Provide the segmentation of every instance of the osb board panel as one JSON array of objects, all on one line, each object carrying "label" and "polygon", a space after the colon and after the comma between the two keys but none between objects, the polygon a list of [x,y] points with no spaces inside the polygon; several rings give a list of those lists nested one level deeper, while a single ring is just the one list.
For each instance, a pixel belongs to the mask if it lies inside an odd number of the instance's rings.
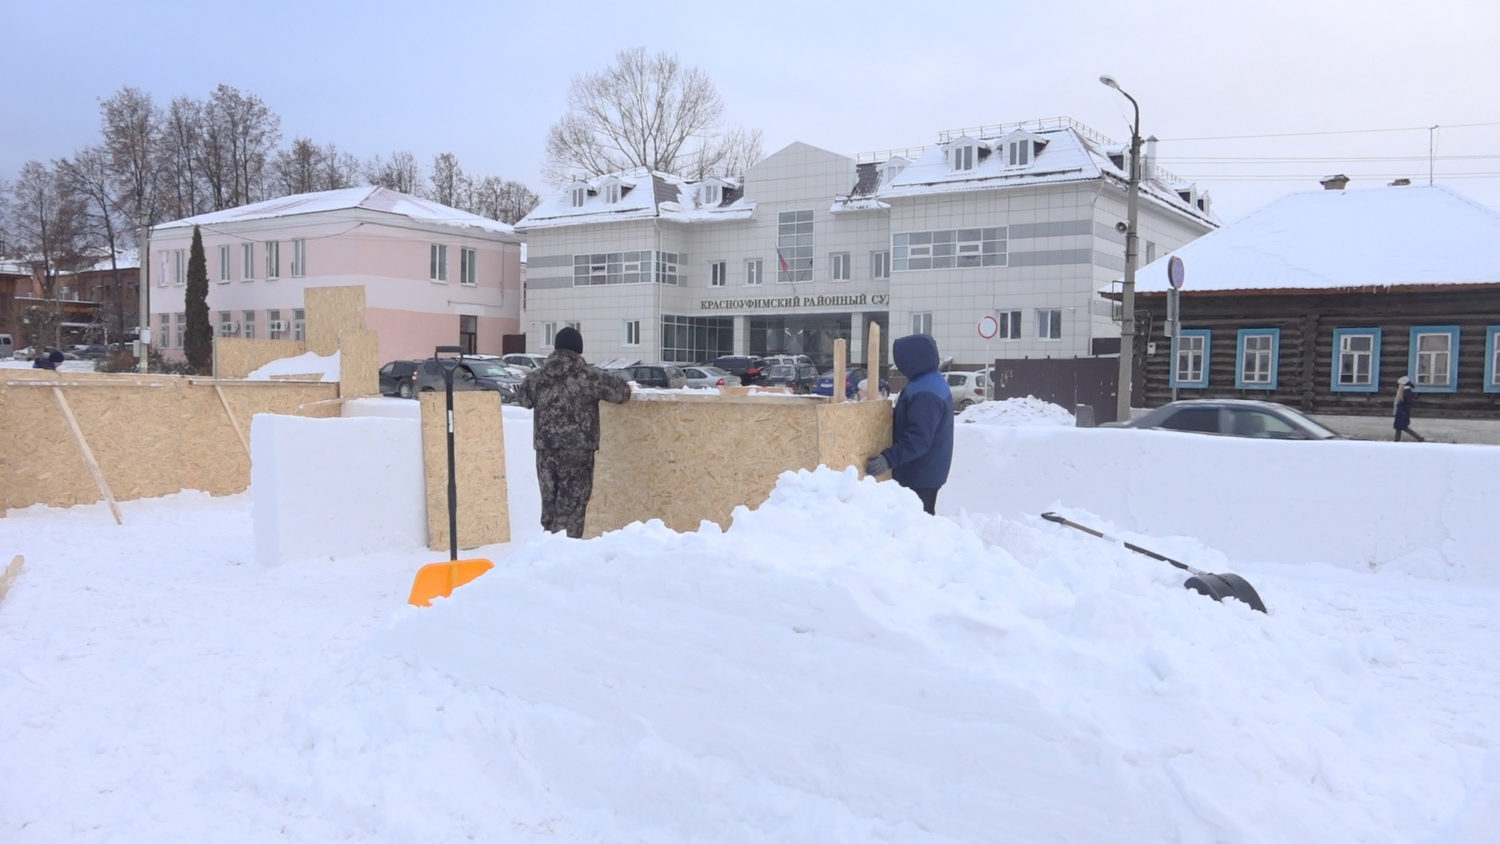
[{"label": "osb board panel", "polygon": [[342,333],[367,330],[365,315],[366,299],[364,285],[344,285],[340,286],[312,287],[304,291],[305,320],[308,350],[320,355],[330,355],[339,349],[339,338]]},{"label": "osb board panel", "polygon": [[889,447],[892,442],[893,425],[892,404],[885,400],[831,403],[819,406],[819,463],[839,470],[854,465],[862,472],[867,458]]},{"label": "osb board panel", "polygon": [[820,409],[827,406],[823,401],[771,397],[679,397],[662,395],[633,397],[626,405],[601,404],[601,447],[596,459],[594,488],[587,516],[585,535],[592,537],[634,522],[657,518],[676,531],[694,531],[704,519],[728,527],[732,511],[737,505],[759,506],[769,494],[781,471],[815,467],[819,463]]},{"label": "osb board panel", "polygon": [[308,350],[303,341],[215,337],[214,368],[215,376],[221,378],[242,378],[274,360],[301,355]]},{"label": "osb board panel", "polygon": [[[490,391],[462,391],[454,394],[454,449],[458,547],[467,548],[511,541],[501,401],[498,393]],[[427,392],[420,395],[429,549],[449,551],[446,393]]]},{"label": "osb board panel", "polygon": [[345,330],[339,340],[340,364],[339,372],[340,396],[344,398],[353,398],[379,395],[378,333],[366,330]]},{"label": "osb board panel", "polygon": [[[249,484],[249,460],[210,382],[193,384],[181,377],[58,373],[62,391],[114,497],[119,501],[159,496],[189,488],[221,494],[243,491]],[[98,502],[103,499],[50,386],[0,386],[0,501],[6,509],[42,504],[62,507]],[[336,397],[336,385],[240,382],[248,386],[226,385],[225,398],[248,435],[250,415],[257,412],[291,413],[310,416],[337,416],[337,404],[307,405]]]}]

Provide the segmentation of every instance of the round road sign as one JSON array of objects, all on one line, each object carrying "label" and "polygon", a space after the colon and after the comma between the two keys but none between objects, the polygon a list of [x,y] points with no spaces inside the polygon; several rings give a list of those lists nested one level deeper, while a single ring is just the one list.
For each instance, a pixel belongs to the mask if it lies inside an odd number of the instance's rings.
[{"label": "round road sign", "polygon": [[981,337],[988,340],[994,338],[998,332],[998,322],[994,316],[990,315],[986,315],[979,320],[978,327],[978,332]]},{"label": "round road sign", "polygon": [[1169,283],[1174,289],[1180,289],[1184,283],[1185,275],[1185,269],[1183,260],[1178,256],[1173,255],[1169,260],[1167,267],[1167,271]]}]

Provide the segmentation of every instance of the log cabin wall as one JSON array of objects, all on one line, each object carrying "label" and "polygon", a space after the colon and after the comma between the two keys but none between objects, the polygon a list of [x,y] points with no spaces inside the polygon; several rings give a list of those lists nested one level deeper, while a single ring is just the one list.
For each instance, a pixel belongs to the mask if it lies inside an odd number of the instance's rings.
[{"label": "log cabin wall", "polygon": [[[1419,391],[1418,404],[1422,415],[1461,419],[1500,418],[1500,392],[1485,391],[1488,329],[1500,326],[1500,284],[1496,285],[1448,286],[1393,292],[1279,291],[1272,293],[1182,293],[1182,330],[1211,330],[1207,388],[1179,388],[1178,398],[1247,398],[1281,402],[1308,413],[1371,416],[1390,415],[1397,377],[1408,374],[1411,328],[1421,326],[1457,326],[1459,330],[1457,388],[1454,392]],[[1171,400],[1171,342],[1165,331],[1166,295],[1154,293],[1137,296],[1137,308],[1150,316],[1138,320],[1138,350],[1154,342],[1155,354],[1144,354],[1145,393],[1135,406],[1157,407]],[[1331,389],[1335,361],[1334,329],[1373,327],[1381,330],[1377,392],[1336,392]],[[1270,390],[1236,388],[1237,331],[1249,328],[1274,328],[1280,331],[1276,389]]]}]

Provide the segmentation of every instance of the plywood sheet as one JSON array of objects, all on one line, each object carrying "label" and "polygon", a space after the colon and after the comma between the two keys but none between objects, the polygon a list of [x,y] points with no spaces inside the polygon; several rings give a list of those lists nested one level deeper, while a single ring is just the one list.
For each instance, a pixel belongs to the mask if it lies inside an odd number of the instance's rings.
[{"label": "plywood sheet", "polygon": [[345,330],[339,340],[340,364],[339,373],[340,395],[345,399],[379,395],[378,333],[366,330]]},{"label": "plywood sheet", "polygon": [[339,349],[339,339],[342,333],[368,330],[365,315],[366,301],[364,285],[341,285],[307,288],[304,293],[305,320],[308,350],[323,356],[331,355]]},{"label": "plywood sheet", "polygon": [[782,471],[813,468],[822,463],[841,466],[853,465],[890,444],[889,407],[874,403],[831,403],[820,399],[744,396],[692,396],[672,394],[645,395],[623,405],[601,405],[601,444],[585,532],[589,538],[640,520],[659,519],[674,530],[693,531],[706,519],[727,527],[735,506],[757,507],[764,502]]},{"label": "plywood sheet", "polygon": [[[454,450],[458,548],[468,548],[511,541],[501,401],[497,391],[462,391],[454,394]],[[435,551],[449,551],[446,393],[427,392],[420,394],[422,442],[427,506],[428,546]]]},{"label": "plywood sheet", "polygon": [[272,361],[304,354],[307,350],[305,342],[286,339],[256,339],[216,337],[214,341],[214,377],[225,378],[243,378]]}]

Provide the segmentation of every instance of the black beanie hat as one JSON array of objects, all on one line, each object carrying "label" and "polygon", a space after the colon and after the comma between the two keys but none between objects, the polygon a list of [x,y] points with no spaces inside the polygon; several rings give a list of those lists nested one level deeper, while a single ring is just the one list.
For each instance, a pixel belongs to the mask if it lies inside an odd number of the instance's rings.
[{"label": "black beanie hat", "polygon": [[555,336],[554,347],[558,349],[566,349],[578,354],[582,354],[583,346],[580,331],[570,326],[561,329]]}]

